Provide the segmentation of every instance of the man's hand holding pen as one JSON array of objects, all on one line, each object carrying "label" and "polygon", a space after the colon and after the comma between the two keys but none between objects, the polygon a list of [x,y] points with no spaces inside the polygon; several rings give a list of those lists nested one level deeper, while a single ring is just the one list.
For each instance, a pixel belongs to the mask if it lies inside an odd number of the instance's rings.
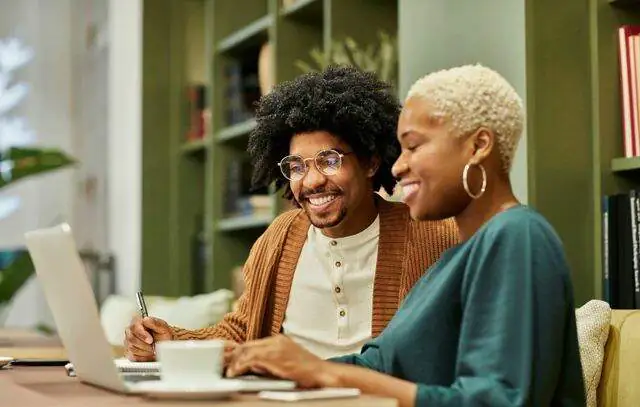
[{"label": "man's hand holding pen", "polygon": [[158,318],[137,316],[132,319],[130,326],[125,330],[125,346],[126,356],[129,360],[136,361],[155,361],[154,343],[158,341],[169,340],[173,340],[173,333],[171,327],[164,321]]}]

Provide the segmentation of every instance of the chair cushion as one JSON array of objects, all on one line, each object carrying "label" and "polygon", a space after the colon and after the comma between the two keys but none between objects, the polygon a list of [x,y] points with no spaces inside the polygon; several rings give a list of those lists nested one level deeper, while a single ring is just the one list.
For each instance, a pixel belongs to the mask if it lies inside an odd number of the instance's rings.
[{"label": "chair cushion", "polygon": [[211,293],[198,295],[190,297],[171,298],[161,297],[150,298],[148,302],[148,311],[150,316],[154,316],[162,319],[171,325],[180,327],[186,329],[197,329],[213,325],[221,320],[226,313],[230,311],[233,294],[230,290],[222,289]]},{"label": "chair cushion", "polygon": [[[230,290],[221,289],[214,292],[188,297],[175,298],[171,297],[149,296],[145,298],[150,316],[161,318],[171,325],[187,329],[195,329],[210,326],[220,321],[226,313],[230,311],[233,294]],[[101,322],[109,343],[113,345],[122,345],[124,341],[124,332],[133,317],[138,314],[138,310],[135,299],[119,295],[110,295],[102,305],[100,313]]]},{"label": "chair cushion", "polygon": [[580,352],[582,364],[587,402],[587,407],[596,406],[597,402],[597,391],[601,375],[602,367],[604,359],[605,347],[609,334],[609,330],[611,319],[611,309],[608,303],[600,300],[591,300],[576,310],[576,319]]}]

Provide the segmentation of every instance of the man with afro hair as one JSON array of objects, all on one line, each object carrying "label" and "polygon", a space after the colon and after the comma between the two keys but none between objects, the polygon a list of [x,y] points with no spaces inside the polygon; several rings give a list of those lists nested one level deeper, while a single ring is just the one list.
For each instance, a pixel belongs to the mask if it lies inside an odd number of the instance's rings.
[{"label": "man with afro hair", "polygon": [[419,222],[411,220],[407,206],[384,199],[376,192],[383,190],[392,195],[396,182],[390,170],[401,151],[395,133],[401,106],[388,85],[373,75],[348,66],[331,66],[322,72],[305,74],[277,86],[258,103],[256,114],[257,126],[250,136],[248,150],[254,166],[253,181],[255,188],[274,184],[297,207],[277,217],[254,245],[243,268],[245,289],[236,311],[227,314],[220,323],[204,329],[188,330],[170,326],[156,318],[136,319],[127,331],[127,357],[144,362],[154,358],[151,333],[156,340],[166,340],[223,338],[230,345],[280,333],[284,333],[319,357],[326,358],[358,352],[366,341],[381,333],[408,291],[440,254],[458,241],[457,229],[453,220]]}]

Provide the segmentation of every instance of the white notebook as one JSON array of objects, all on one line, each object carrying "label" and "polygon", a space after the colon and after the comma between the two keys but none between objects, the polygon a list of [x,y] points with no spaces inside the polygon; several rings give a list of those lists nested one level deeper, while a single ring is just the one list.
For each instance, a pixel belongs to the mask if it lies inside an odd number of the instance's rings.
[{"label": "white notebook", "polygon": [[120,358],[113,360],[120,372],[127,373],[154,373],[159,372],[159,362],[137,362],[131,361],[125,358]]},{"label": "white notebook", "polygon": [[[120,373],[159,373],[159,362],[136,362],[130,361],[125,358],[119,358],[113,360]],[[68,375],[75,376],[75,369],[72,363],[64,365]]]},{"label": "white notebook", "polygon": [[327,399],[357,397],[362,393],[358,388],[322,388],[320,389],[312,389],[293,391],[263,391],[258,394],[259,398],[267,400],[286,401],[297,401],[306,400]]}]

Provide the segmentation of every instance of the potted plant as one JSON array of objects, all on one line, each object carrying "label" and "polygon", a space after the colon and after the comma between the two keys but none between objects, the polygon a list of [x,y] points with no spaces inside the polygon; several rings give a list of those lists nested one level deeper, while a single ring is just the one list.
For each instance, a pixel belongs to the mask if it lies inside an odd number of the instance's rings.
[{"label": "potted plant", "polygon": [[[0,191],[19,181],[66,167],[73,164],[75,161],[59,150],[32,147],[34,139],[33,132],[29,130],[25,119],[15,113],[16,109],[28,93],[28,84],[15,80],[15,73],[33,58],[33,52],[16,38],[0,39]],[[24,249],[0,252],[0,326],[4,325],[9,302],[33,273],[33,266],[29,255]],[[19,204],[19,200],[11,200],[12,197],[2,196],[0,202],[4,203],[2,218]]]},{"label": "potted plant", "polygon": [[378,44],[368,44],[366,47],[360,44],[351,37],[347,37],[342,40],[333,40],[330,49],[327,53],[316,47],[312,49],[309,54],[315,66],[305,61],[299,60],[294,63],[303,73],[314,71],[323,70],[329,65],[353,65],[363,70],[375,73],[379,79],[392,85],[393,89],[397,91],[397,43],[396,38],[381,30],[378,34]]},{"label": "potted plant", "polygon": [[[4,151],[0,151],[0,190],[19,181],[66,167],[73,164],[74,160],[61,151],[49,149],[12,147]],[[27,281],[34,271],[30,257],[26,251],[20,250],[11,253],[0,261],[0,327],[4,324],[9,303],[20,288]]]}]

